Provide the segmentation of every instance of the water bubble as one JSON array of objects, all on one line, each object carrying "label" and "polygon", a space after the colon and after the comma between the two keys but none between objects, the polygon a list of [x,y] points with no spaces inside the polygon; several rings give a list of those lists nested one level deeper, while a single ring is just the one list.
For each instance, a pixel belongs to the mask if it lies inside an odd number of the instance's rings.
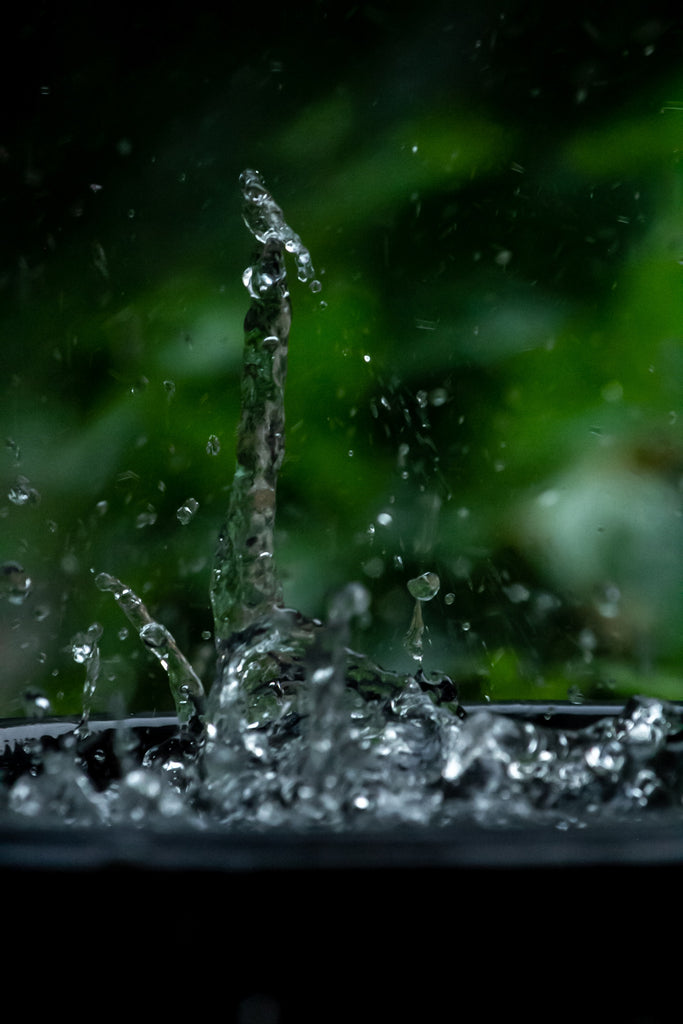
[{"label": "water bubble", "polygon": [[199,502],[193,498],[188,498],[177,511],[177,518],[182,525],[187,525],[192,519],[196,513],[199,507]]}]

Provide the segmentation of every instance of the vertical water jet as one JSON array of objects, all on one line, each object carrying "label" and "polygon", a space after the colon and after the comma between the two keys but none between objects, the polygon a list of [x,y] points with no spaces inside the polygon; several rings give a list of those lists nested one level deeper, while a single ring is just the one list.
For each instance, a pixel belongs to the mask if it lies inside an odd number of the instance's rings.
[{"label": "vertical water jet", "polygon": [[276,562],[274,540],[277,480],[285,452],[285,387],[289,335],[292,315],[284,253],[295,256],[298,279],[317,289],[310,253],[289,226],[258,172],[247,169],[240,177],[243,201],[242,220],[259,243],[251,263],[241,277],[251,299],[244,323],[244,355],[241,386],[241,417],[237,432],[236,464],[227,513],[217,541],[210,590],[218,658],[217,687],[230,686],[230,678],[239,670],[241,688],[246,691],[287,678],[292,672],[298,673],[296,643],[310,634],[310,624],[284,608],[283,593]]}]

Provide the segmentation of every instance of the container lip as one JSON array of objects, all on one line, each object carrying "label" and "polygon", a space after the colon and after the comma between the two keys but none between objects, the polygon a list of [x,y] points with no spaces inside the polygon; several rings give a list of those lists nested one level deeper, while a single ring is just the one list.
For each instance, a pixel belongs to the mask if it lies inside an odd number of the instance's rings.
[{"label": "container lip", "polygon": [[[511,701],[462,703],[462,706],[467,713],[486,711],[525,717],[537,716],[547,717],[550,722],[557,714],[574,716],[578,719],[604,717],[620,713],[625,707],[625,701],[595,704],[586,702],[579,704],[569,701]],[[0,718],[0,738],[13,733],[34,737],[42,735],[60,735],[72,730],[81,722],[81,715],[47,716],[40,718],[18,716]],[[110,715],[91,715],[87,723],[94,732],[112,728],[173,726],[178,723],[177,716],[171,712],[135,712],[120,718],[114,718]],[[683,709],[683,702],[669,702],[675,705],[680,704]]]},{"label": "container lip", "polygon": [[478,870],[511,874],[533,869],[586,871],[598,868],[673,867],[683,870],[683,837],[680,826],[621,822],[564,832],[547,826],[496,828],[467,824],[438,829],[410,827],[362,832],[299,832],[281,829],[260,833],[153,827],[94,827],[71,829],[36,825],[4,827],[0,834],[0,871],[13,868],[28,871],[93,872],[129,870],[135,872],[196,872],[233,875],[275,873],[296,876],[308,871],[322,874],[382,871],[447,871]]},{"label": "container lip", "polygon": [[[21,717],[0,719],[0,752],[5,745],[12,746],[18,742],[22,742],[43,737],[56,738],[73,731],[81,721],[81,716],[51,716],[39,719]],[[178,725],[177,715],[170,713],[161,713],[148,712],[134,714],[118,719],[102,715],[94,715],[88,719],[88,726],[92,732],[106,731],[110,729],[174,727]]]}]

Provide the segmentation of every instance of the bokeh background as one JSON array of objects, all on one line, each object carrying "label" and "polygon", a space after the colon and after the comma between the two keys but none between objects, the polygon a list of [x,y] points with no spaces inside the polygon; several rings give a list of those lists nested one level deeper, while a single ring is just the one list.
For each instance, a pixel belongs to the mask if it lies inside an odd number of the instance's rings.
[{"label": "bokeh background", "polygon": [[[467,699],[613,700],[638,691],[683,700],[681,565],[683,246],[683,18],[667,3],[534,3],[330,4],[307,2],[231,12],[171,3],[161,12],[141,5],[29,4],[5,14],[0,150],[0,431],[0,716],[22,715],[42,693],[57,714],[79,712],[85,671],[72,657],[73,638],[97,622],[103,629],[95,710],[171,708],[163,672],[144,649],[110,596],[97,591],[92,572],[107,571],[127,582],[167,627],[205,680],[211,679],[213,652],[208,591],[212,554],[233,471],[246,293],[240,279],[252,245],[240,217],[239,172],[257,167],[311,252],[323,288],[317,295],[292,280],[294,314],[287,391],[287,454],[279,489],[278,552],[288,603],[321,616],[335,587],[357,578],[372,592],[372,609],[353,639],[389,669],[412,666],[403,642],[413,610],[406,581],[424,571],[438,572],[442,588],[424,610],[429,636],[423,667],[452,674]],[[185,524],[176,512],[192,497],[199,507]]]}]

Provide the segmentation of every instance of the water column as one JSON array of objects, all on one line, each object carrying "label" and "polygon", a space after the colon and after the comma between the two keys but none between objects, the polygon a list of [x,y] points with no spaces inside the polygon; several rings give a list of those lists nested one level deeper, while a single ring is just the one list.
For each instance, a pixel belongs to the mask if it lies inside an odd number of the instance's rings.
[{"label": "water column", "polygon": [[282,591],[275,562],[274,541],[277,478],[284,456],[285,434],[284,396],[291,311],[284,255],[286,251],[295,255],[299,279],[316,287],[310,255],[297,234],[286,224],[282,210],[275,202],[257,171],[246,170],[241,176],[244,222],[259,244],[252,264],[245,269],[242,280],[252,299],[244,324],[245,340],[241,395],[241,418],[238,430],[235,472],[227,515],[219,536],[211,584],[211,596],[217,644],[220,652],[232,636],[283,606]]}]

